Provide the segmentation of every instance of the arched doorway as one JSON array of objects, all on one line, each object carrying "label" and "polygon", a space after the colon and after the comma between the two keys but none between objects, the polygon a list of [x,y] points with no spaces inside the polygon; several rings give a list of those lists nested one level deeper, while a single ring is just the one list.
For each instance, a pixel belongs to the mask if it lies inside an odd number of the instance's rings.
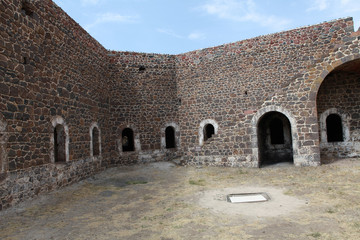
[{"label": "arched doorway", "polygon": [[293,163],[293,155],[292,142],[291,125],[287,117],[283,114],[279,112],[273,111],[274,112],[269,112],[263,115],[260,119],[257,126],[258,145],[259,151],[259,167],[278,163],[283,162],[288,162]]}]

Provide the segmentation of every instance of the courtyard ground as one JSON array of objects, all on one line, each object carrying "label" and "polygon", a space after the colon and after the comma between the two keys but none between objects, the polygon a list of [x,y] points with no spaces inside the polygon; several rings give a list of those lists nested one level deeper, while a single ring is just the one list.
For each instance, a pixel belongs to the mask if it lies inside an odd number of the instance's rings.
[{"label": "courtyard ground", "polygon": [[[41,196],[0,212],[0,239],[24,239],[28,240],[43,239],[168,239],[333,239],[360,239],[360,159],[346,159],[318,167],[298,167],[283,165],[257,169],[206,167],[182,167],[169,163],[153,163],[142,165],[112,168],[74,185]],[[271,198],[269,202],[255,203],[226,203],[226,194],[245,192],[267,192]]]}]

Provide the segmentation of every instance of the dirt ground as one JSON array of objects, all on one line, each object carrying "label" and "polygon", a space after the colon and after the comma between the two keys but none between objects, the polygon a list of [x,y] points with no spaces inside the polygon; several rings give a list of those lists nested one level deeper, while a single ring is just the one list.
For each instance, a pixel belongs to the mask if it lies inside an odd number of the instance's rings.
[{"label": "dirt ground", "polygon": [[[109,169],[89,179],[57,191],[41,196],[0,213],[0,239],[24,239],[28,240],[43,239],[158,239],[166,240],[175,239],[329,239],[360,239],[360,159],[347,159],[318,167],[297,167],[285,165],[256,169],[205,167],[182,167],[169,163],[152,163],[144,165],[120,167]],[[268,202],[254,203],[230,203],[225,200],[228,193],[265,192],[272,198]]]}]

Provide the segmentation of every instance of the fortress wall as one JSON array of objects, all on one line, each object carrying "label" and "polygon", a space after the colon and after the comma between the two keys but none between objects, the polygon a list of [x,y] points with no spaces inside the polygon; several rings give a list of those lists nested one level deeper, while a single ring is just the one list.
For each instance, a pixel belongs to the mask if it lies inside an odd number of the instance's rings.
[{"label": "fortress wall", "polygon": [[[183,164],[202,164],[224,166],[238,166],[258,167],[260,163],[262,149],[259,142],[267,143],[258,132],[267,134],[266,120],[280,116],[286,124],[286,142],[292,148],[284,150],[288,154],[292,153],[295,165],[315,166],[320,164],[320,148],[323,155],[340,152],[348,156],[360,149],[358,142],[358,100],[352,91],[358,88],[355,81],[359,78],[347,72],[341,74],[341,80],[333,79],[336,74],[327,76],[336,67],[353,60],[360,59],[359,46],[359,32],[354,33],[352,18],[338,20],[177,55],[151,54],[144,53],[107,51],[73,20],[50,0],[39,1],[2,0],[0,7],[0,210],[41,193],[67,185],[85,178],[107,167],[119,164],[131,164],[151,161],[170,160],[181,155]],[[341,148],[319,145],[319,116],[329,108],[340,108],[349,115],[349,139],[355,143]],[[169,126],[175,130],[175,148],[166,149],[165,130]],[[133,151],[125,151],[123,134],[128,127],[132,133]],[[334,82],[320,88],[324,79]],[[214,128],[203,131],[211,123]],[[213,130],[213,135],[204,139]],[[59,148],[64,155],[57,154]],[[61,158],[64,162],[54,163]]]},{"label": "fortress wall", "polygon": [[[113,157],[114,161],[123,163],[131,161],[135,162],[159,160],[166,160],[166,155],[173,156],[178,149],[166,150],[161,145],[161,138],[164,137],[164,128],[166,124],[171,123],[178,124],[178,108],[180,102],[177,96],[177,85],[176,81],[174,56],[168,55],[127,52],[113,52],[109,54],[111,58],[111,80],[113,80],[111,110],[112,139],[116,141],[113,145]],[[137,137],[137,146],[134,152],[122,152],[121,145],[121,131],[127,127],[133,129],[134,133]]]},{"label": "fortress wall", "polygon": [[[0,4],[0,94],[1,127],[0,142],[1,153],[0,192],[0,209],[29,198],[39,193],[60,187],[80,180],[102,169],[101,164],[108,162],[109,108],[110,99],[107,93],[110,88],[108,80],[108,58],[106,50],[62,10],[50,0],[39,1],[2,0]],[[57,120],[68,128],[68,136],[67,163],[54,163],[54,124]],[[97,157],[90,157],[90,127],[95,121],[101,130],[102,155]]]},{"label": "fortress wall", "polygon": [[[181,140],[184,147],[185,159],[196,164],[208,164],[234,166],[258,166],[254,161],[254,149],[257,145],[256,132],[251,124],[253,116],[259,109],[269,106],[279,106],[283,109],[289,111],[296,119],[300,120],[307,116],[299,115],[298,105],[305,102],[308,98],[297,92],[303,90],[308,93],[310,89],[299,88],[302,83],[302,78],[310,68],[321,62],[347,40],[353,31],[352,18],[348,18],[264,36],[211,48],[204,49],[183,54],[176,56],[178,88],[179,97],[182,103],[179,110],[181,133]],[[205,119],[215,119],[219,125],[219,132],[207,143],[199,148],[199,124]],[[316,107],[313,103],[306,111],[313,112]]]}]

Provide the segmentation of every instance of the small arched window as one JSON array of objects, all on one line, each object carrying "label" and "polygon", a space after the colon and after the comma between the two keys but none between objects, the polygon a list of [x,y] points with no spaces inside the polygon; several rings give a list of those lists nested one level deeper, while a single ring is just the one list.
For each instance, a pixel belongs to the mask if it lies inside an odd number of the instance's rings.
[{"label": "small arched window", "polygon": [[272,119],[269,125],[270,131],[270,136],[271,144],[284,144],[284,129],[282,120],[278,118],[273,118],[275,119]]},{"label": "small arched window", "polygon": [[198,130],[199,138],[199,146],[203,146],[204,142],[208,140],[209,138],[213,138],[214,133],[215,134],[218,134],[219,125],[218,124],[215,120],[211,119],[207,119],[202,121],[201,122]]},{"label": "small arched window", "polygon": [[171,148],[175,148],[176,146],[175,134],[175,130],[174,127],[170,126],[169,126],[165,129],[165,137],[166,147],[167,149]]},{"label": "small arched window", "polygon": [[57,124],[54,129],[54,159],[55,163],[62,162],[66,162],[66,136],[64,126],[61,124]]},{"label": "small arched window", "polygon": [[99,129],[96,127],[94,127],[92,131],[92,149],[93,153],[91,154],[94,156],[99,156],[100,154],[100,142],[99,140],[100,136]]},{"label": "small arched window", "polygon": [[133,130],[129,128],[125,128],[122,132],[122,151],[125,152],[134,151],[134,135]]},{"label": "small arched window", "polygon": [[340,116],[336,114],[330,114],[326,119],[326,125],[327,141],[330,142],[342,142],[344,141],[343,132],[343,128],[342,121]]},{"label": "small arched window", "polygon": [[211,138],[214,133],[215,135],[215,129],[213,125],[211,124],[206,124],[204,127],[204,141],[206,141],[210,138]]}]

